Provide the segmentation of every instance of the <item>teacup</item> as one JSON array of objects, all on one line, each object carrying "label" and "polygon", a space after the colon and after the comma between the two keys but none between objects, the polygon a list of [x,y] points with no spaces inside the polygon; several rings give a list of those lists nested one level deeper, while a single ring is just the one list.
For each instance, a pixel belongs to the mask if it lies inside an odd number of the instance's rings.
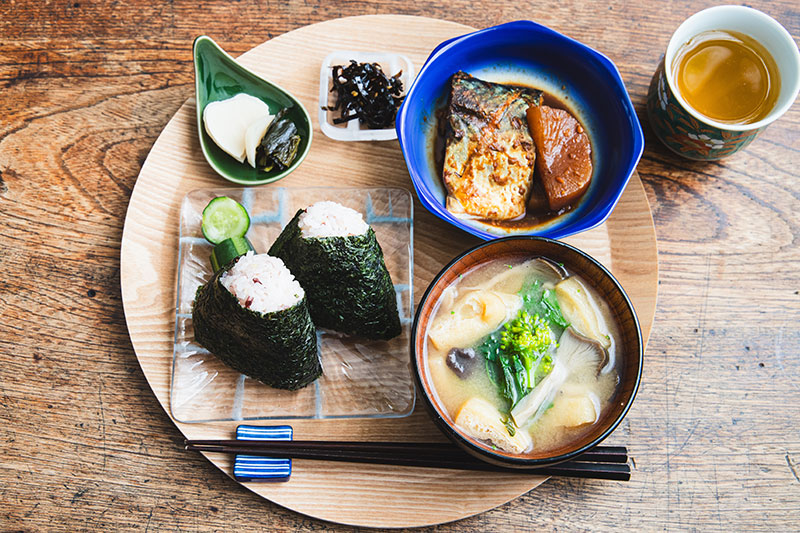
[{"label": "teacup", "polygon": [[[800,53],[791,35],[775,20],[762,12],[743,6],[717,6],[698,12],[682,23],[671,37],[666,52],[654,74],[648,92],[647,109],[651,127],[662,142],[670,149],[679,155],[693,160],[717,160],[731,155],[745,147],[763,130],[787,111],[795,100],[800,89]],[[750,37],[759,43],[771,54],[777,65],[781,84],[776,103],[766,117],[753,123],[735,124],[719,122],[701,114],[689,105],[678,90],[673,68],[681,47],[691,39],[701,33],[714,30],[740,33]]]}]

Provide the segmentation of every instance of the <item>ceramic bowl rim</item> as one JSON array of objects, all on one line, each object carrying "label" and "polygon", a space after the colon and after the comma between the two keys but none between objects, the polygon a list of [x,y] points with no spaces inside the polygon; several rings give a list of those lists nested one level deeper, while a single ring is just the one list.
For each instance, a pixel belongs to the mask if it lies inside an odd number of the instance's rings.
[{"label": "ceramic bowl rim", "polygon": [[[585,252],[569,244],[545,237],[525,235],[500,238],[480,243],[458,254],[440,270],[427,287],[417,306],[410,334],[410,355],[415,382],[418,391],[434,421],[446,436],[474,456],[493,464],[516,468],[535,468],[553,465],[572,459],[596,446],[611,434],[618,427],[629,411],[638,392],[642,377],[644,358],[644,347],[640,324],[632,302],[617,279],[601,263]],[[562,247],[572,253],[576,253],[597,267],[603,275],[607,277],[621,296],[634,324],[638,349],[638,369],[630,395],[620,413],[610,425],[585,445],[562,454],[534,459],[502,455],[477,445],[460,434],[441,414],[429,392],[423,385],[423,371],[420,367],[421,354],[417,353],[416,339],[420,318],[433,289],[449,270],[462,259],[486,247],[496,246],[500,243],[514,240],[528,240],[544,242],[548,246]]]}]

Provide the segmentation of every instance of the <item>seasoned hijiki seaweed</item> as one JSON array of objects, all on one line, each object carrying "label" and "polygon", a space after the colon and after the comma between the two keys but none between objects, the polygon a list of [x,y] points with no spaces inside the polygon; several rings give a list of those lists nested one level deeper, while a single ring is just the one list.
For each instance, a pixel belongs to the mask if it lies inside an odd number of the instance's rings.
[{"label": "seasoned hijiki seaweed", "polygon": [[371,129],[380,129],[393,127],[397,111],[403,100],[402,70],[389,78],[377,63],[361,63],[351,60],[348,66],[338,65],[332,67],[332,91],[335,95],[335,104],[327,109],[332,111],[339,110],[342,116],[333,119],[333,124],[341,124],[356,119],[362,124]]}]

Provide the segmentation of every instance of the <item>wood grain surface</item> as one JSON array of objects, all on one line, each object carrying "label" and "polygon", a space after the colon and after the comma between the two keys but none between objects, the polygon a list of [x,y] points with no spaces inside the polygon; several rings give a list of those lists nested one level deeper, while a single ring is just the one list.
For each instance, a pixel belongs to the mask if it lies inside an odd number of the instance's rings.
[{"label": "wood grain surface", "polygon": [[[715,3],[683,0],[655,5],[639,2],[492,2],[491,7],[475,2],[255,2],[56,2],[0,2],[0,86],[3,95],[0,123],[0,502],[0,530],[133,530],[351,530],[292,512],[245,490],[202,457],[181,451],[182,436],[152,393],[132,349],[122,309],[119,260],[124,219],[138,173],[157,136],[192,92],[191,40],[205,32],[235,55],[297,27],[341,16],[383,13],[422,15],[482,27],[522,18],[534,19],[606,53],[620,69],[644,127],[647,143],[639,171],[656,222],[660,264],[659,298],[640,393],[628,418],[608,443],[628,445],[637,463],[630,483],[553,479],[497,509],[432,529],[454,531],[586,529],[701,530],[796,530],[800,513],[800,276],[798,272],[800,107],[796,104],[742,153],[720,163],[695,163],[674,156],[653,137],[643,108],[649,80],[673,30],[690,14]],[[749,2],[779,20],[797,40],[800,30],[800,11],[794,1]],[[459,487],[455,485],[452,506],[459,506]]]},{"label": "wood grain surface", "polygon": [[[121,287],[126,320],[134,350],[146,377],[165,410],[176,419],[169,406],[178,252],[177,248],[180,204],[190,190],[219,186],[221,181],[201,156],[197,139],[195,101],[190,97],[162,131],[142,167],[129,203],[121,245]],[[544,480],[539,476],[504,475],[409,468],[295,461],[289,484],[249,483],[250,489],[290,509],[338,523],[383,527],[421,526],[457,520],[493,508],[535,488]],[[439,42],[471,30],[466,26],[430,18],[387,15],[338,18],[294,30],[270,40],[237,58],[242,64],[293,93],[309,110],[318,105],[318,73],[324,57],[333,49],[364,50],[380,38],[389,49],[406,55],[419,66]],[[657,269],[655,233],[648,203],[638,176],[634,177],[610,220],[596,229],[570,237],[568,241],[598,258],[617,276],[630,295],[640,317],[644,340],[649,335],[656,303]],[[277,185],[289,187],[312,186],[368,186],[413,188],[397,143],[343,143],[322,136],[317,125],[311,153],[300,167]],[[297,438],[347,440],[358,434],[359,440],[436,441],[444,438],[429,419],[421,399],[411,417],[392,420],[290,420]],[[417,303],[436,273],[458,253],[481,241],[436,219],[417,202],[415,209],[414,293]],[[177,424],[187,438],[231,438],[238,422]],[[208,458],[225,472],[231,473],[230,457],[212,454]],[[452,505],[451,486],[460,486],[459,505]],[[342,484],[348,489],[340,493],[334,490]],[[406,35],[420,36],[410,44]]]}]

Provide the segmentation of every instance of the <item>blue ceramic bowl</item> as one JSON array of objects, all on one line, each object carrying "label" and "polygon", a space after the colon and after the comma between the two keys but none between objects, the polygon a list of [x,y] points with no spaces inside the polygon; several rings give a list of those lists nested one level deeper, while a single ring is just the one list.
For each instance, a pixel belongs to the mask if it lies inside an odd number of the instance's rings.
[{"label": "blue ceramic bowl", "polygon": [[[616,205],[642,154],[644,141],[641,127],[618,70],[607,57],[577,41],[531,21],[516,21],[467,34],[442,43],[432,52],[409,90],[396,120],[398,138],[417,194],[422,204],[435,215],[472,234],[485,239],[514,235],[536,235],[555,239],[593,228],[606,220]],[[436,131],[436,110],[446,108],[450,77],[459,70],[490,81],[534,86],[554,96],[573,112],[588,131],[592,146],[594,171],[590,188],[571,211],[532,229],[518,230],[500,229],[480,222],[457,219],[445,209],[446,191],[434,162],[433,147]]]}]

